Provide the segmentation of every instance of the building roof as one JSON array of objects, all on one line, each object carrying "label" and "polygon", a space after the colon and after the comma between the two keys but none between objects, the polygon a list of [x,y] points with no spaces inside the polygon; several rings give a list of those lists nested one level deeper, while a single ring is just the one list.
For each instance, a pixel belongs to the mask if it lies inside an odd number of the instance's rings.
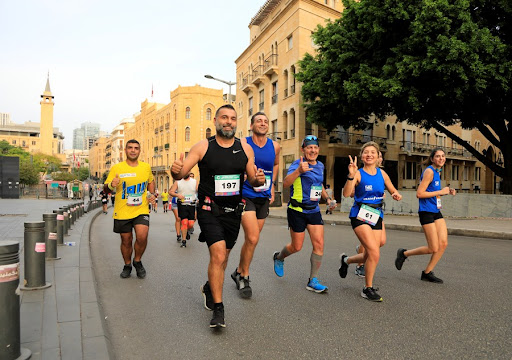
[{"label": "building roof", "polygon": [[261,24],[264,20],[277,6],[281,1],[282,0],[267,0],[265,4],[260,8],[256,15],[252,18],[250,23],[249,26],[253,25],[257,25]]}]

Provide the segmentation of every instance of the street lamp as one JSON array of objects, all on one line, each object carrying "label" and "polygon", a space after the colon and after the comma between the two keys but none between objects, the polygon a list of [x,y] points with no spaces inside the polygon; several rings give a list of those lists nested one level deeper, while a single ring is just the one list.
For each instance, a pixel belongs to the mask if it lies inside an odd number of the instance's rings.
[{"label": "street lamp", "polygon": [[[497,160],[496,158],[495,163],[496,165],[501,167],[503,164],[502,156],[501,152],[497,155]],[[494,174],[494,194],[497,194],[497,176],[495,171]],[[502,190],[501,188],[500,190]]]},{"label": "street lamp", "polygon": [[204,77],[210,79],[214,80],[227,84],[229,87],[228,100],[229,98],[229,104],[231,104],[231,87],[232,85],[236,85],[236,82],[227,81],[216,78],[210,75],[204,75]]}]

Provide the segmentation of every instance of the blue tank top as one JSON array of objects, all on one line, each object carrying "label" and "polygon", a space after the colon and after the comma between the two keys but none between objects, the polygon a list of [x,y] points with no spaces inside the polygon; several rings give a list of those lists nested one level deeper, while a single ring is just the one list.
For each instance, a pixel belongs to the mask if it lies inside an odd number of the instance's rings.
[{"label": "blue tank top", "polygon": [[[372,204],[381,204],[383,200],[385,188],[384,180],[380,168],[376,168],[377,171],[375,175],[367,174],[362,168],[358,170],[361,176],[360,183],[355,187],[354,203],[350,212],[349,217],[357,217],[360,207],[357,203]],[[381,219],[384,215],[383,212],[381,207],[380,212]]]},{"label": "blue tank top", "polygon": [[246,179],[243,185],[243,196],[249,198],[255,198],[260,197],[271,198],[271,190],[273,178],[273,170],[275,159],[275,148],[271,139],[267,138],[266,144],[262,147],[260,147],[254,143],[251,135],[250,137],[246,137],[247,143],[254,149],[255,161],[256,166],[264,171],[266,180],[264,185],[259,187],[253,188]]},{"label": "blue tank top", "polygon": [[[309,164],[309,166],[312,170],[304,173],[297,177],[290,188],[290,198],[294,199],[299,202],[309,207],[309,206],[314,207],[311,209],[304,209],[300,207],[293,206],[289,202],[288,207],[293,210],[307,214],[311,213],[315,213],[320,211],[318,204],[321,198],[323,180],[324,166],[322,162],[317,161],[317,164],[313,165]],[[290,174],[298,168],[300,161],[300,159],[292,163],[289,168],[287,174]]]},{"label": "blue tank top", "polygon": [[[424,211],[434,213],[438,213],[441,211],[437,207],[437,197],[431,197],[429,198],[419,198],[419,211]],[[441,190],[441,182],[440,175],[439,171],[435,169],[431,164],[425,169],[421,175],[420,182],[423,178],[425,170],[431,168],[434,174],[432,182],[430,182],[426,190],[428,192],[432,192]]]}]

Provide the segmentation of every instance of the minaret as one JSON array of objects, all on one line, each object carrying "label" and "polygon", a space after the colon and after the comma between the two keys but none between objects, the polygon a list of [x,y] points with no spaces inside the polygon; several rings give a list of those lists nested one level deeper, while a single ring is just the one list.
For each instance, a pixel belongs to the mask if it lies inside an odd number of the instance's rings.
[{"label": "minaret", "polygon": [[42,99],[40,103],[41,107],[40,130],[40,139],[41,137],[40,145],[41,143],[40,151],[45,154],[50,155],[57,151],[53,149],[53,113],[54,103],[52,94],[50,89],[49,78],[49,72],[44,93],[41,96]]}]

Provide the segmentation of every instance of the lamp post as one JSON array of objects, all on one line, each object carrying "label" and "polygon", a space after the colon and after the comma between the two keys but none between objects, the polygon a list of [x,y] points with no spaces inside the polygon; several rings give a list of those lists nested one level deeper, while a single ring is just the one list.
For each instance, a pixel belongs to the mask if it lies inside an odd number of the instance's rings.
[{"label": "lamp post", "polygon": [[204,77],[210,79],[214,80],[227,84],[229,87],[228,100],[230,105],[232,103],[231,98],[231,87],[232,85],[236,85],[236,82],[227,81],[216,78],[210,75],[204,75]]},{"label": "lamp post", "polygon": [[[495,159],[495,164],[501,167],[503,165],[503,161],[501,157],[501,153],[499,153],[496,160]],[[494,194],[497,194],[497,176],[495,171],[494,174]]]}]

